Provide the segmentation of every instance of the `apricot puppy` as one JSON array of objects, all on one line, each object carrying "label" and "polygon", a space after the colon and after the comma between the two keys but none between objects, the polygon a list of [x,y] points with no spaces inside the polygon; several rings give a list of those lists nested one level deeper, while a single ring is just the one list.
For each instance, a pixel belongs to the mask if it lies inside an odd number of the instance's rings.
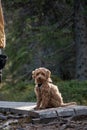
[{"label": "apricot puppy", "polygon": [[76,102],[72,102],[66,103],[63,102],[63,99],[60,92],[59,91],[57,86],[53,84],[52,85],[52,80],[50,76],[51,76],[51,74],[50,70],[47,69],[43,67],[39,67],[41,68],[36,69],[33,71],[32,72],[32,76],[35,81],[35,92],[37,99],[37,106],[35,108],[36,110],[49,108],[56,107],[62,107],[72,105],[76,105]]}]

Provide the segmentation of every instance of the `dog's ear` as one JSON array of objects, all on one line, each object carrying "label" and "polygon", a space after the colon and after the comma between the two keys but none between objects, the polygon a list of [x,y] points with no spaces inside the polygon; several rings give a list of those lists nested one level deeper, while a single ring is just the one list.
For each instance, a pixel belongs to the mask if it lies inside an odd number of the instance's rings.
[{"label": "dog's ear", "polygon": [[46,74],[47,72],[46,76],[47,74],[47,80],[48,82],[52,82],[51,75],[51,71],[47,69]]},{"label": "dog's ear", "polygon": [[50,79],[51,74],[50,70],[47,69],[46,74],[48,79],[49,77]]},{"label": "dog's ear", "polygon": [[32,78],[35,79],[35,71],[32,71]]}]

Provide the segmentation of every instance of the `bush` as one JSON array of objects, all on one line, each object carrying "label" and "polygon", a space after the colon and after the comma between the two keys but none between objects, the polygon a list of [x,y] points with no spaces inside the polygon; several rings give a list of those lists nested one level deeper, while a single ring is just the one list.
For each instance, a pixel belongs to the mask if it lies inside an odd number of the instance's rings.
[{"label": "bush", "polygon": [[[33,83],[20,81],[19,83],[15,84],[9,84],[0,88],[0,100],[18,101],[36,101],[36,97],[34,91],[34,85]],[[87,81],[84,82],[80,81],[67,81],[55,80],[53,81],[58,81],[53,84],[59,85],[58,86],[59,90],[62,94],[64,101],[65,102],[75,101],[76,102],[79,104],[87,105]]]},{"label": "bush", "polygon": [[74,101],[75,101],[79,104],[83,104],[87,105],[87,81],[84,82],[80,81],[63,81],[65,82],[60,82],[56,84],[59,86],[59,89],[62,94],[63,98],[65,102]]}]

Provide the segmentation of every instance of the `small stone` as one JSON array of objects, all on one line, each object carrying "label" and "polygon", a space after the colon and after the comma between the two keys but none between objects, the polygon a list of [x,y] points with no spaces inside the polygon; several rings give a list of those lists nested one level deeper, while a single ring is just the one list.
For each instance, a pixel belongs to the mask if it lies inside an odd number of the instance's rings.
[{"label": "small stone", "polygon": [[0,116],[0,120],[7,120],[7,116],[1,115]]}]

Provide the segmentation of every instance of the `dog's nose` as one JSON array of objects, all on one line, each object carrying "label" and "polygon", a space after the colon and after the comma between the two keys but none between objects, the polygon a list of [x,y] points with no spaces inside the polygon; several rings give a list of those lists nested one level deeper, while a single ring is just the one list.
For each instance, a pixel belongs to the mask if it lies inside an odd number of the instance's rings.
[{"label": "dog's nose", "polygon": [[40,80],[41,80],[41,77],[37,78]]}]

